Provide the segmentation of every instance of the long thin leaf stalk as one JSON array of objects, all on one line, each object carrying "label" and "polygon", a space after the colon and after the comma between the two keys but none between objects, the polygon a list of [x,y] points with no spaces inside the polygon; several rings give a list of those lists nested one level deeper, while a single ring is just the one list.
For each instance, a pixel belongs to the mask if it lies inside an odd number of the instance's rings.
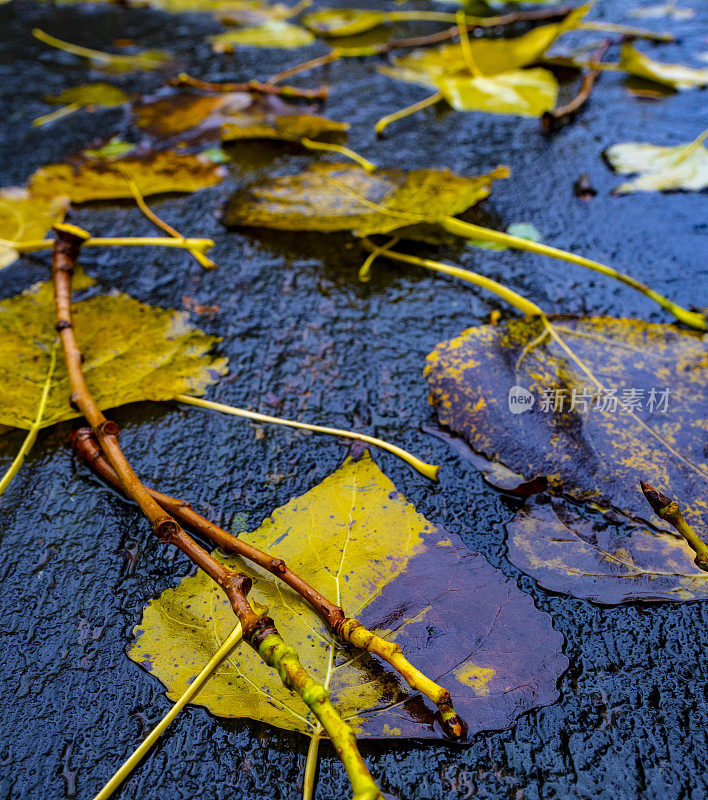
[{"label": "long thin leaf stalk", "polygon": [[50,360],[35,418],[23,442],[19,451],[8,469],[0,480],[0,495],[4,492],[19,470],[35,442],[39,431],[49,395],[50,387],[56,364],[56,345],[50,350]]},{"label": "long thin leaf stalk", "polygon": [[437,103],[443,99],[441,92],[437,92],[428,97],[411,105],[383,117],[378,120],[375,125],[375,134],[380,137],[383,132],[390,124],[413,114]]},{"label": "long thin leaf stalk", "polygon": [[514,249],[527,251],[578,265],[612,278],[634,289],[655,302],[681,322],[690,327],[700,330],[708,330],[705,314],[688,310],[673,302],[634,278],[606,265],[560,249],[465,222],[453,217],[446,217],[441,222],[442,227],[449,232],[467,239],[476,239],[497,243]]},{"label": "long thin leaf stalk", "polygon": [[92,800],[108,800],[139,764],[159,738],[172,723],[187,704],[192,701],[217,668],[242,640],[243,636],[241,623],[237,623],[233,630],[166,715],[156,726],[95,796]]},{"label": "long thin leaf stalk", "polygon": [[77,111],[84,106],[80,103],[74,102],[61,107],[45,115],[35,118],[32,122],[32,127],[40,127],[69,115]]},{"label": "long thin leaf stalk", "polygon": [[380,448],[395,455],[403,460],[421,474],[433,481],[437,480],[440,467],[423,461],[405,450],[384,440],[361,433],[337,428],[316,425],[258,413],[197,397],[181,394],[176,396],[175,400],[192,406],[266,423],[271,423],[354,440],[359,440]]},{"label": "long thin leaf stalk", "polygon": [[[117,164],[119,170],[125,179],[141,212],[157,227],[166,232],[169,236],[182,242],[187,241],[185,237],[181,235],[178,231],[162,219],[148,207],[137,183],[128,169],[121,165]],[[200,250],[193,248],[188,248],[188,251],[204,269],[212,269],[216,267],[215,262],[210,259]]]},{"label": "long thin leaf stalk", "polygon": [[332,143],[315,141],[305,137],[300,139],[300,143],[306,148],[313,151],[333,152],[345,156],[356,163],[369,173],[373,173],[377,170],[377,166],[346,146],[339,145]]},{"label": "long thin leaf stalk", "polygon": [[[274,554],[266,553],[239,537],[234,536],[195,512],[189,503],[149,488],[150,495],[165,511],[227,552],[240,556],[268,571],[295,591],[320,615],[334,635],[343,641],[377,656],[388,663],[407,681],[411,688],[422,693],[438,706],[443,729],[453,740],[464,737],[466,725],[455,712],[449,692],[415,668],[405,657],[400,646],[381,637],[368,630],[356,619],[347,617],[341,607],[333,603],[289,568],[285,562]],[[89,429],[78,431],[74,438],[75,450],[105,479],[120,489],[118,477],[102,454]]]},{"label": "long thin leaf stalk", "polygon": [[[125,246],[159,246],[191,250],[193,249],[203,253],[215,245],[213,240],[204,238],[194,238],[176,239],[168,237],[91,237],[84,243],[82,247]],[[24,241],[19,241],[0,239],[0,246],[13,249],[20,253],[36,252],[46,250],[51,250],[54,246],[54,239],[44,239]]]},{"label": "long thin leaf stalk", "polygon": [[44,43],[55,48],[71,54],[90,59],[92,61],[104,64],[109,64],[112,62],[123,62],[127,63],[132,61],[139,60],[147,67],[160,67],[160,61],[143,53],[139,53],[133,56],[119,55],[112,54],[73,44],[59,39],[50,35],[38,28],[34,28],[31,33],[35,38]]},{"label": "long thin leaf stalk", "polygon": [[302,800],[312,800],[314,795],[314,791],[316,780],[316,776],[318,761],[319,745],[322,736],[318,733],[311,736],[306,759],[303,779]]},{"label": "long thin leaf stalk", "polygon": [[658,517],[672,525],[685,540],[696,554],[695,563],[702,569],[708,571],[708,546],[683,516],[679,504],[643,481],[640,481],[640,487],[646,499]]},{"label": "long thin leaf stalk", "polygon": [[232,572],[189,536],[171,515],[162,508],[139,479],[118,444],[118,425],[106,418],[93,399],[83,374],[83,359],[73,330],[71,293],[73,272],[82,243],[90,237],[88,233],[73,225],[59,224],[54,227],[55,239],[52,264],[57,326],[62,346],[71,390],[71,401],[78,408],[89,423],[104,456],[114,471],[125,493],[136,502],[152,525],[154,533],[161,542],[175,545],[198,567],[204,570],[224,592],[243,629],[244,638],[269,666],[276,670],[286,688],[296,692],[317,718],[331,739],[346,769],[354,791],[354,800],[381,800],[381,795],[358,750],[353,730],[337,713],[331,704],[327,690],[315,681],[302,666],[295,650],[284,642],[270,617],[258,615],[246,597],[251,587],[251,580],[243,574]]}]

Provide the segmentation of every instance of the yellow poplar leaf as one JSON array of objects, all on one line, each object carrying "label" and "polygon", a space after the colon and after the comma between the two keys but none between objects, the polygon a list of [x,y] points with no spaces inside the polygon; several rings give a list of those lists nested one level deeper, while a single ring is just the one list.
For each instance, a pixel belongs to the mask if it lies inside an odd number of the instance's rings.
[{"label": "yellow poplar leaf", "polygon": [[556,105],[558,85],[552,73],[542,68],[519,70],[478,77],[462,76],[444,77],[437,80],[437,85],[444,97],[453,108],[459,111],[481,111],[489,113],[508,114],[523,116],[539,116]]},{"label": "yellow poplar leaf", "polygon": [[67,88],[57,95],[49,95],[45,97],[45,101],[50,104],[61,105],[77,104],[81,106],[95,105],[109,107],[121,105],[129,99],[127,94],[117,87],[105,82],[100,82]]},{"label": "yellow poplar leaf", "polygon": [[127,170],[144,196],[170,192],[192,192],[217,184],[226,174],[224,168],[199,155],[169,151],[158,151],[140,155],[131,154],[119,159],[102,159],[84,158],[75,165],[71,163],[57,163],[42,167],[33,174],[29,183],[29,191],[36,196],[66,194],[74,203],[134,197],[122,170]]},{"label": "yellow poplar leaf", "polygon": [[622,174],[639,173],[638,177],[619,186],[614,190],[615,194],[638,192],[681,190],[700,191],[708,187],[708,151],[700,139],[687,144],[671,147],[635,142],[614,145],[605,150],[605,156],[615,172]]},{"label": "yellow poplar leaf", "polygon": [[[189,323],[188,314],[146,305],[124,294],[117,293],[80,300],[73,307],[76,336],[85,359],[83,366],[89,388],[100,408],[106,409],[144,400],[168,400],[179,394],[200,394],[227,370],[227,359],[210,355],[210,351],[219,340],[203,333]],[[30,428],[47,373],[52,347],[56,341],[52,282],[42,282],[19,295],[0,301],[0,424],[25,429]],[[57,361],[41,427],[81,415],[69,405],[70,388],[62,356]],[[79,269],[73,284],[77,292],[95,283]]]},{"label": "yellow poplar leaf", "polygon": [[[575,27],[589,11],[591,4],[586,4],[572,11],[561,22],[538,26],[522,36],[507,38],[470,38],[469,45],[476,66],[484,76],[518,69],[536,62],[551,46],[561,34]],[[394,63],[396,67],[427,76],[430,85],[435,85],[438,79],[443,76],[451,77],[460,72],[468,74],[468,66],[461,43],[453,43],[434,48],[422,49],[395,59]]]},{"label": "yellow poplar leaf", "polygon": [[[552,628],[550,616],[536,609],[531,598],[478,554],[470,552],[460,538],[425,520],[365,453],[359,460],[346,459],[344,465],[314,488],[274,511],[257,530],[239,537],[282,559],[309,583],[377,633],[400,644],[411,663],[450,690],[458,710],[471,731],[508,729],[524,711],[556,701],[556,681],[568,663],[562,652],[562,636]],[[443,738],[435,706],[408,688],[397,673],[365,652],[351,649],[335,641],[322,621],[301,597],[268,573],[217,551],[217,556],[231,568],[246,572],[253,580],[252,601],[267,606],[285,640],[296,648],[304,668],[330,691],[333,705],[361,737],[384,738],[392,737]],[[167,590],[146,606],[128,656],[164,682],[170,698],[177,700],[196,673],[234,627],[235,617],[221,590],[201,571]],[[246,717],[311,736],[320,733],[317,722],[298,696],[284,688],[279,677],[244,645],[220,667],[194,700],[220,717]]]},{"label": "yellow poplar leaf", "polygon": [[267,21],[262,25],[254,27],[246,27],[226,32],[210,37],[213,52],[222,53],[232,52],[239,47],[294,49],[310,45],[315,41],[315,37],[305,28],[283,21]]},{"label": "yellow poplar leaf", "polygon": [[[0,188],[0,239],[24,242],[42,239],[55,223],[62,221],[69,204],[68,198],[63,196],[34,196],[27,189],[19,187]],[[0,269],[12,263],[19,257],[19,253],[11,247],[0,244]]]},{"label": "yellow poplar leaf", "polygon": [[679,64],[667,63],[653,60],[639,51],[631,43],[627,43],[622,46],[619,65],[621,69],[634,76],[646,79],[680,90],[708,86],[708,68],[698,69]]},{"label": "yellow poplar leaf", "polygon": [[223,218],[226,225],[274,228],[282,230],[313,230],[327,232],[349,230],[361,237],[403,229],[415,238],[416,228],[435,227],[439,219],[460,213],[489,195],[493,181],[508,176],[508,168],[500,167],[485,175],[466,178],[444,170],[425,169],[407,172],[400,170],[378,170],[373,174],[350,164],[316,163],[297,175],[265,179],[250,185],[232,195],[225,208]]}]

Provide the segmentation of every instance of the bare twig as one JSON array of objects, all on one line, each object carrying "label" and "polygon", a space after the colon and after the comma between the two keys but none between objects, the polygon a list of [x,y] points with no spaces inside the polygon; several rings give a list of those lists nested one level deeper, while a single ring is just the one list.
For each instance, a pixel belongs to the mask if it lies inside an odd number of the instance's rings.
[{"label": "bare twig", "polygon": [[276,86],[270,83],[263,83],[254,80],[240,83],[230,82],[217,83],[204,81],[193,77],[185,73],[181,73],[175,78],[170,79],[167,83],[172,86],[189,86],[207,91],[228,93],[235,92],[246,92],[254,94],[264,94],[275,95],[292,99],[302,99],[323,101],[327,99],[329,92],[328,87],[323,86],[316,90],[304,89],[288,86]]},{"label": "bare twig", "polygon": [[309,707],[331,739],[348,773],[354,792],[354,800],[381,800],[381,795],[358,751],[354,731],[337,713],[331,704],[328,691],[311,677],[302,666],[295,650],[284,642],[270,617],[258,615],[246,598],[252,583],[246,575],[232,572],[192,539],[168,512],[160,506],[139,479],[118,444],[118,426],[114,421],[107,420],[95,402],[86,383],[82,368],[82,357],[73,328],[71,307],[72,277],[81,244],[89,238],[89,234],[76,226],[61,224],[54,227],[55,237],[52,265],[57,326],[63,350],[71,391],[71,402],[80,410],[91,426],[101,450],[114,471],[123,491],[137,503],[152,525],[155,534],[163,543],[176,545],[196,565],[204,570],[223,590],[242,627],[244,639],[256,650],[266,664],[277,671],[286,687],[296,692]]},{"label": "bare twig", "polygon": [[695,562],[698,567],[708,571],[708,546],[685,520],[677,502],[672,500],[645,482],[640,481],[640,487],[645,497],[658,517],[672,525],[687,542],[696,554]]},{"label": "bare twig", "polygon": [[581,88],[577,95],[567,104],[545,112],[541,118],[541,125],[545,131],[550,132],[558,129],[570,123],[587,102],[600,71],[595,65],[601,61],[602,57],[611,44],[610,40],[604,40],[591,56],[589,68],[584,75]]},{"label": "bare twig", "polygon": [[[334,604],[289,568],[282,559],[262,551],[244,540],[225,531],[194,511],[189,503],[163,494],[155,490],[148,489],[152,497],[165,511],[227,552],[236,554],[268,571],[296,591],[324,620],[334,635],[342,640],[379,657],[395,668],[415,691],[419,691],[433,701],[439,709],[443,729],[451,738],[460,739],[465,735],[466,726],[454,709],[449,691],[435,683],[408,662],[398,644],[385,640],[365,628],[358,620],[346,617],[342,608]],[[90,429],[81,429],[74,436],[74,448],[102,477],[118,488],[122,488],[118,476],[103,455]]]}]

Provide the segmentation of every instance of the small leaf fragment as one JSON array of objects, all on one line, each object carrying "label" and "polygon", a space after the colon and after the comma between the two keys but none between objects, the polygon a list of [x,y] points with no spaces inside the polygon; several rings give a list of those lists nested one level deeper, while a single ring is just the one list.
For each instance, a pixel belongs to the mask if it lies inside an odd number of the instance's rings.
[{"label": "small leaf fragment", "polygon": [[246,27],[232,30],[210,37],[212,50],[217,53],[230,53],[239,47],[276,48],[285,49],[293,49],[308,46],[314,42],[315,38],[309,30],[285,21],[268,21],[261,25],[253,27]]},{"label": "small leaf fragment", "polygon": [[386,21],[386,13],[377,11],[362,9],[339,9],[325,8],[307,14],[303,18],[303,24],[316,34],[327,37],[342,37],[351,36],[366,32]]},{"label": "small leaf fragment", "polygon": [[620,185],[614,190],[614,194],[641,192],[678,190],[699,191],[708,188],[708,151],[703,143],[708,131],[693,142],[677,146],[658,146],[647,143],[633,142],[617,144],[610,147],[605,151],[605,156],[615,172],[622,174],[640,173],[636,178]]},{"label": "small leaf fragment", "polygon": [[639,51],[631,43],[625,43],[622,47],[620,57],[619,67],[629,74],[665,85],[680,91],[708,85],[708,68],[694,68],[679,64],[662,62],[654,60]]}]

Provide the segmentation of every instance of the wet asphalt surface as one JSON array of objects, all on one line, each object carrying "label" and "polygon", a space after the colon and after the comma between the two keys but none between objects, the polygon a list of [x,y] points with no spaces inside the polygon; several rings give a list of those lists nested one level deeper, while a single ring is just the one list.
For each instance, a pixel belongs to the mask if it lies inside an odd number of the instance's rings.
[{"label": "wet asphalt surface", "polygon": [[[457,282],[381,261],[367,286],[355,280],[363,254],[350,237],[252,231],[226,232],[214,214],[231,191],[260,175],[293,172],[313,160],[295,147],[254,143],[237,147],[227,181],[189,197],[161,197],[151,205],[185,234],[213,237],[218,270],[206,272],[180,252],[111,249],[86,253],[82,264],[106,289],[116,288],[148,303],[180,308],[191,301],[218,309],[192,318],[203,330],[224,337],[219,350],[230,358],[231,373],[207,393],[214,400],[386,437],[443,466],[437,486],[383,452],[375,460],[426,517],[446,526],[534,597],[564,635],[571,666],[560,683],[560,702],[525,715],[511,731],[478,735],[466,748],[392,741],[362,743],[363,756],[385,792],[401,800],[489,799],[702,800],[706,797],[706,605],[701,603],[603,608],[544,592],[505,559],[504,526],[518,506],[485,485],[476,470],[418,427],[434,421],[422,375],[424,357],[438,342],[487,319],[493,309],[510,314],[500,301]],[[67,442],[72,423],[42,431],[27,463],[0,502],[2,568],[0,669],[6,686],[0,701],[0,796],[10,798],[90,798],[169,707],[161,685],[127,658],[124,651],[144,603],[191,572],[188,560],[156,542],[139,513],[77,462]],[[549,139],[539,132],[538,121],[431,109],[391,127],[386,138],[377,142],[372,127],[380,116],[425,96],[426,90],[377,75],[376,59],[343,61],[297,81],[301,86],[332,85],[327,115],[353,123],[348,144],[383,167],[447,167],[469,175],[507,163],[513,171],[473,217],[498,227],[533,221],[546,242],[612,263],[684,305],[705,303],[705,194],[609,196],[618,181],[600,157],[604,147],[636,139],[672,145],[694,139],[706,125],[705,93],[691,90],[656,102],[631,97],[621,74],[603,74],[591,104],[575,123]],[[205,15],[174,15],[112,7],[76,8],[16,1],[0,7],[1,185],[22,184],[37,166],[64,158],[94,137],[122,131],[121,111],[79,112],[47,128],[30,128],[31,119],[50,110],[41,96],[102,77],[73,57],[47,49],[28,34],[34,25],[79,44],[106,49],[118,37],[176,52],[182,69],[212,80],[262,78],[325,49],[321,42],[305,51],[242,51],[234,56],[213,56],[203,39],[221,28]],[[190,499],[204,514],[234,530],[252,529],[276,507],[318,483],[339,465],[347,449],[337,440],[269,427],[262,437],[250,423],[165,403],[121,407],[112,415],[123,428],[122,443],[140,475],[166,492]],[[220,720],[190,706],[116,796],[125,799],[297,798],[307,742],[296,735],[247,721]],[[487,273],[549,310],[668,320],[654,304],[601,276],[527,254],[466,249],[454,245],[424,251]],[[639,47],[661,58],[701,66],[697,56],[707,49],[708,16],[699,0],[685,1],[698,10],[692,22],[654,21],[680,36],[675,44]],[[98,235],[154,235],[151,226],[129,202],[80,208],[71,218]],[[0,276],[0,294],[9,297],[50,274],[47,254],[19,260]],[[326,800],[347,797],[347,776],[331,749],[323,746],[316,798]],[[116,79],[127,91],[148,92],[161,85],[159,74],[144,73]],[[638,2],[601,0],[593,15],[629,23],[625,12]],[[14,431],[0,439],[0,472],[9,464],[23,436]],[[587,172],[599,195],[589,203],[574,198],[573,182]],[[400,36],[422,28],[398,26],[390,32]]]}]

